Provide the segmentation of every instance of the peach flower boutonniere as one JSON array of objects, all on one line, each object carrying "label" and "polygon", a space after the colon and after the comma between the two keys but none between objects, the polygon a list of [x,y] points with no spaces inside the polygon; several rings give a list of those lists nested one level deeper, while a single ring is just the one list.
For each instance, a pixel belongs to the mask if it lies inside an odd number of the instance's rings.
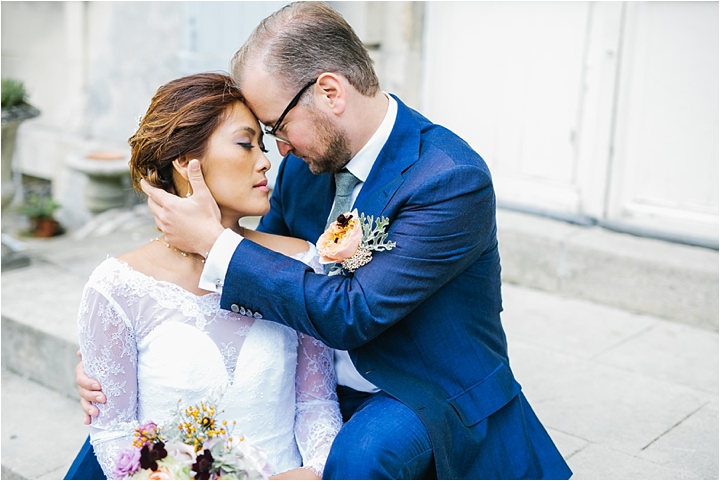
[{"label": "peach flower boutonniere", "polygon": [[336,221],[332,223],[320,237],[316,244],[320,257],[320,264],[335,264],[327,274],[334,275],[345,273],[351,273],[371,261],[373,251],[379,251],[390,250],[396,246],[395,242],[387,241],[387,227],[390,221],[385,217],[380,217],[376,219],[372,216],[358,215],[357,210],[339,215]]}]

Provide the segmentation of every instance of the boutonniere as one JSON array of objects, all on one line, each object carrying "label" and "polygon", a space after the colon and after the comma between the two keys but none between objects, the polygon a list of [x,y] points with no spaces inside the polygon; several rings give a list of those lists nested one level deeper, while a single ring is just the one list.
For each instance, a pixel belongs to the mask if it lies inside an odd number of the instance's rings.
[{"label": "boutonniere", "polygon": [[390,221],[385,217],[380,217],[376,219],[372,216],[358,215],[356,209],[349,213],[341,214],[326,230],[317,241],[316,246],[320,255],[320,264],[335,264],[327,275],[337,275],[344,271],[352,273],[372,260],[373,251],[381,251],[390,250],[397,245],[393,242],[387,240],[387,227]]}]

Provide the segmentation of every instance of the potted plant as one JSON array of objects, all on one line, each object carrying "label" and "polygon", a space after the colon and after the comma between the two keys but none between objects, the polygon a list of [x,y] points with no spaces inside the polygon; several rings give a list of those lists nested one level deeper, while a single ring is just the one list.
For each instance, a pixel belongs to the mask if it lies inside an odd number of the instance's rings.
[{"label": "potted plant", "polygon": [[2,133],[1,141],[2,145],[1,173],[2,185],[2,208],[6,207],[6,204],[14,198],[15,190],[12,173],[12,159],[18,127],[24,121],[38,116],[40,111],[28,103],[28,96],[22,81],[5,77],[1,82]]},{"label": "potted plant", "polygon": [[30,193],[21,208],[21,212],[30,218],[31,224],[31,232],[36,237],[51,237],[63,233],[59,223],[54,217],[54,213],[61,207],[51,196],[45,195],[46,196]]}]

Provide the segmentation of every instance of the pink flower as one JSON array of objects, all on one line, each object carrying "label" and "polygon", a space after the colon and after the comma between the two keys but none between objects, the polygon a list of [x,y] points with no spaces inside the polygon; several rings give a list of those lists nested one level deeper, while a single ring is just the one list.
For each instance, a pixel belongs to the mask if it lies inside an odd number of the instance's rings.
[{"label": "pink flower", "polygon": [[127,447],[121,451],[116,464],[114,475],[118,478],[124,478],[137,472],[140,468],[140,451],[134,447]]},{"label": "pink flower", "polygon": [[153,438],[157,433],[157,424],[153,422],[148,422],[143,424],[137,428],[137,431],[143,436],[147,438]]},{"label": "pink flower", "polygon": [[332,223],[317,241],[316,246],[321,257],[320,263],[325,264],[340,263],[344,260],[353,256],[361,243],[363,233],[362,226],[356,209],[351,212],[339,216],[339,220]]}]

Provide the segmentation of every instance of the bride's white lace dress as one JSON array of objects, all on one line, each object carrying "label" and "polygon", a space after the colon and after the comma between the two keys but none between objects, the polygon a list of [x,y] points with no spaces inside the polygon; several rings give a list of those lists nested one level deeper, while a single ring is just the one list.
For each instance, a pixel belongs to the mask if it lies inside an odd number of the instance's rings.
[{"label": "bride's white lace dress", "polygon": [[[147,420],[161,424],[170,418],[180,398],[183,405],[193,404],[213,391],[226,390],[218,408],[225,411],[218,418],[236,422],[239,433],[266,453],[275,474],[301,466],[311,467],[320,476],[333,440],[342,425],[335,389],[336,385],[332,351],[317,340],[270,321],[243,316],[219,308],[219,294],[195,295],[172,283],[158,281],[137,271],[118,259],[109,258],[95,269],[85,288],[79,314],[79,339],[86,373],[100,382],[108,403],[97,405],[100,415],[92,421],[90,429],[92,446],[106,475],[111,478],[119,451],[132,443],[134,428]],[[310,253],[297,257],[323,272]]]}]

